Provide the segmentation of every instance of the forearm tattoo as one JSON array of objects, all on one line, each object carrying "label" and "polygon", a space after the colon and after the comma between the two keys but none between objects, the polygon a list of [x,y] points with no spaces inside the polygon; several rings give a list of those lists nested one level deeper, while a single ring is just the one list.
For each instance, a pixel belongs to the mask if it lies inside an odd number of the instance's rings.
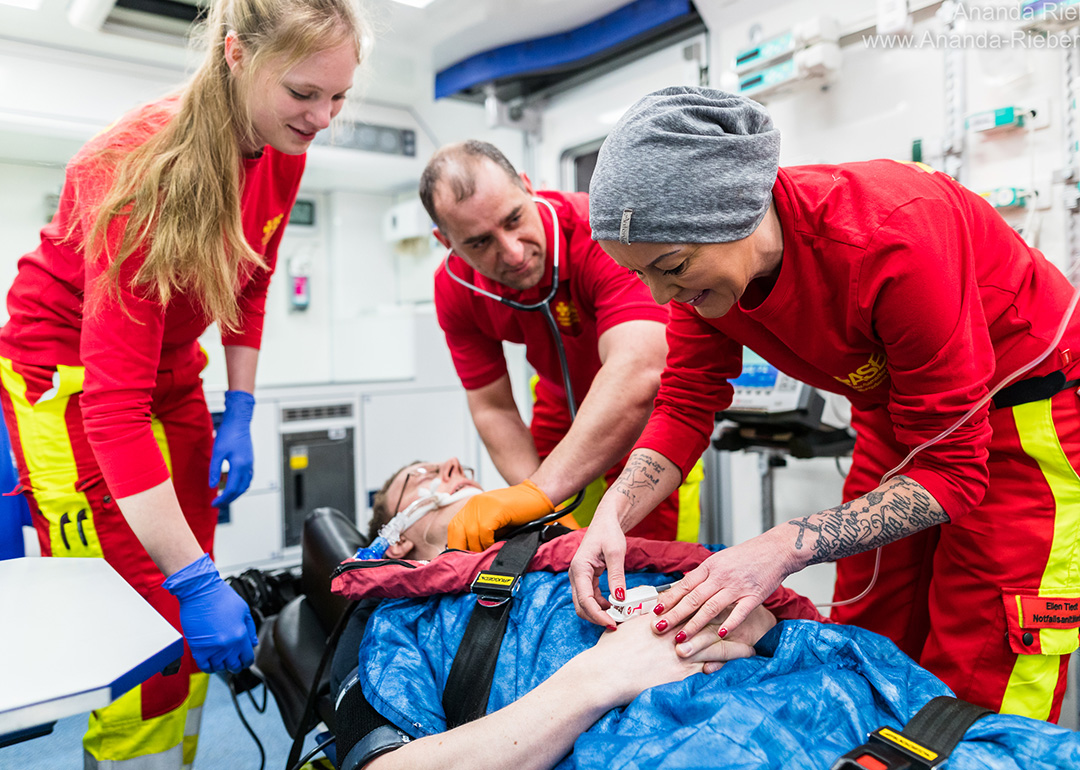
[{"label": "forearm tattoo", "polygon": [[615,482],[614,489],[619,494],[624,496],[633,504],[638,502],[638,492],[654,490],[659,486],[661,475],[667,470],[667,466],[660,462],[644,456],[632,456]]},{"label": "forearm tattoo", "polygon": [[921,485],[901,475],[895,479],[885,491],[873,491],[862,497],[834,508],[806,517],[787,522],[798,529],[795,545],[796,550],[812,549],[809,565],[831,561],[882,546],[900,539],[910,534],[950,520],[945,512]]}]

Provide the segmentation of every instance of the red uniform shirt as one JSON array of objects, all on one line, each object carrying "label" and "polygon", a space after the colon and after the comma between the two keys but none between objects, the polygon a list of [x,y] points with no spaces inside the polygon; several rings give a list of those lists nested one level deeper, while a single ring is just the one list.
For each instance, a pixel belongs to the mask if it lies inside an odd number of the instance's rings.
[{"label": "red uniform shirt", "polygon": [[[83,315],[84,298],[100,290],[95,280],[102,271],[101,260],[85,260],[81,246],[93,223],[102,194],[111,178],[100,166],[78,164],[104,145],[121,150],[140,144],[162,128],[176,112],[177,101],[173,98],[138,108],[83,148],[70,163],[56,217],[42,230],[40,246],[20,259],[18,273],[7,299],[10,320],[0,332],[0,355],[26,364],[85,366],[85,381],[81,401],[86,432],[113,496],[123,497],[149,489],[169,478],[167,469],[152,432],[150,405],[159,370],[170,370],[199,356],[198,338],[210,324],[193,297],[176,293],[167,306],[132,291],[125,283],[139,267],[145,252],[137,252],[125,262],[121,274],[122,305],[106,296],[95,314]],[[266,293],[284,226],[296,196],[306,157],[288,156],[266,146],[260,158],[243,160],[241,208],[247,242],[264,257],[270,269],[251,274],[239,295],[240,318],[238,332],[222,334],[223,344],[260,347]],[[123,220],[113,220],[107,234],[110,253],[115,253],[122,233]]]},{"label": "red uniform shirt", "polygon": [[[637,446],[656,450],[687,471],[707,444],[715,413],[730,406],[733,390],[727,382],[741,372],[741,346],[746,345],[784,372],[816,388],[848,396],[854,408],[888,407],[897,441],[911,449],[932,438],[959,419],[994,384],[1044,351],[1052,340],[1073,291],[1067,279],[1038,251],[1029,247],[985,201],[947,176],[910,163],[876,162],[780,169],[773,195],[783,232],[783,259],[777,283],[758,307],[735,306],[723,318],[703,319],[690,307],[674,302],[668,332],[669,355],[653,415]],[[924,485],[954,521],[980,501],[987,485],[987,445],[991,433],[985,408],[948,437],[917,455],[905,474]],[[1025,378],[1068,368],[1068,347],[1080,341],[1080,320],[1074,318],[1058,349]]]},{"label": "red uniform shirt", "polygon": [[[554,206],[559,221],[559,287],[551,306],[564,344],[574,395],[581,405],[601,365],[598,349],[598,337],[613,326],[632,320],[668,321],[668,310],[655,304],[644,284],[613,262],[592,239],[588,219],[588,194],[545,191],[538,194]],[[547,322],[541,313],[516,310],[466,288],[452,279],[443,263],[435,273],[435,302],[439,323],[444,332],[459,377],[465,389],[472,390],[491,384],[507,372],[501,341],[526,344],[526,358],[539,376],[537,391],[538,407],[543,401],[550,431],[538,433],[535,413],[533,429],[541,454],[546,454],[568,429],[569,423],[559,359]],[[536,287],[518,292],[479,275],[455,254],[449,259],[454,273],[467,281],[493,293],[527,304],[538,303],[551,291],[554,235],[551,214],[544,204],[538,204],[548,246],[546,273]]]}]

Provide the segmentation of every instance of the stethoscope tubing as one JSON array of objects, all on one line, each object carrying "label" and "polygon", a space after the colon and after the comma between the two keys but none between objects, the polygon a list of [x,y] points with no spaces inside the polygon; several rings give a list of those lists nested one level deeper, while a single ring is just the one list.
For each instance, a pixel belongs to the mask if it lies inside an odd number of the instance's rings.
[{"label": "stethoscope tubing", "polygon": [[[553,205],[544,198],[534,196],[533,200],[546,206],[550,210],[553,226],[553,264],[551,289],[543,300],[529,304],[519,302],[488,291],[469,282],[454,273],[449,260],[454,251],[449,247],[444,258],[444,267],[447,274],[455,281],[470,290],[481,295],[499,302],[513,309],[526,312],[541,312],[547,323],[558,355],[568,409],[572,423],[577,417],[577,405],[570,377],[565,347],[550,305],[558,289],[561,246],[558,217]],[[584,490],[580,490],[575,497],[568,505],[518,528],[512,532],[511,536],[537,528],[562,517],[579,506],[583,499]]]}]

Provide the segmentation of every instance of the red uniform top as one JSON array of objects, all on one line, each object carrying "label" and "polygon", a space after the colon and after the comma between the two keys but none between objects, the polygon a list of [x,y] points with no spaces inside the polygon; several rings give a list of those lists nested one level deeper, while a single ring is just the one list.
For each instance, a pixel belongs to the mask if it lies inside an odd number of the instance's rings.
[{"label": "red uniform top", "polygon": [[[723,318],[703,319],[689,306],[674,302],[668,332],[669,355],[652,417],[637,446],[657,451],[687,471],[707,444],[715,415],[730,405],[733,391],[728,381],[741,373],[741,345],[749,347],[782,371],[814,387],[848,396],[854,408],[888,407],[897,441],[913,449],[954,423],[997,382],[1048,349],[1074,290],[1064,276],[1038,251],[1029,247],[984,200],[942,173],[916,165],[884,160],[853,164],[781,168],[773,193],[783,233],[783,258],[777,283],[759,307],[734,306]],[[948,437],[917,455],[905,473],[926,488],[954,521],[980,502],[988,482],[987,451],[990,429],[985,408]],[[1074,317],[1059,347],[1025,378],[1068,368],[1068,347],[1080,341],[1080,320]]]},{"label": "red uniform top", "polygon": [[[166,306],[135,291],[124,281],[134,275],[146,252],[136,252],[125,262],[121,274],[121,303],[107,296],[96,313],[83,315],[84,295],[102,291],[95,280],[103,270],[102,260],[85,260],[82,247],[111,174],[100,166],[83,163],[96,150],[106,145],[121,150],[139,145],[159,130],[173,117],[179,102],[172,98],[138,108],[84,147],[70,163],[56,216],[42,231],[40,246],[20,259],[18,274],[6,300],[10,319],[0,332],[0,355],[27,364],[85,366],[85,380],[81,402],[86,433],[113,497],[125,497],[148,489],[168,479],[168,472],[151,428],[151,400],[159,370],[169,370],[199,355],[198,338],[210,324],[193,297],[177,293]],[[306,157],[288,156],[267,146],[259,158],[243,160],[241,209],[246,240],[266,261],[270,270],[257,270],[248,278],[239,298],[240,317],[238,332],[222,334],[223,344],[260,347],[265,299],[284,225],[296,196]],[[109,253],[116,253],[125,220],[114,220],[107,233]]]},{"label": "red uniform top", "polygon": [[[565,347],[574,395],[580,406],[601,366],[598,348],[598,337],[613,326],[636,319],[667,323],[668,310],[655,304],[644,284],[613,262],[592,239],[588,218],[588,194],[545,191],[537,194],[554,205],[559,225],[559,289],[550,304]],[[444,262],[435,274],[435,299],[437,314],[463,387],[470,390],[489,385],[507,372],[501,342],[525,343],[527,360],[538,373],[537,406],[531,431],[543,456],[563,437],[570,424],[558,354],[542,312],[518,311],[460,285],[447,274]],[[548,243],[546,272],[537,286],[525,291],[514,291],[477,273],[455,254],[449,258],[454,274],[490,292],[527,304],[538,303],[551,291],[554,235],[552,219],[547,206],[537,203]],[[547,415],[544,427],[537,424],[540,413]]]}]

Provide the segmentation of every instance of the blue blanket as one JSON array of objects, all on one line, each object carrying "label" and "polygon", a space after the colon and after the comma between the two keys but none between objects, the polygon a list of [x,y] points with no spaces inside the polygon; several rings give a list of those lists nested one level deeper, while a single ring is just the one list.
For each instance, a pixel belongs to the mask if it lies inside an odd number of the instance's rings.
[{"label": "blue blanket", "polygon": [[[791,768],[829,768],[836,758],[865,741],[869,731],[887,725],[899,730],[932,696],[953,694],[940,680],[913,662],[884,637],[856,628],[785,620],[758,643],[758,657],[727,663],[719,672],[648,690],[625,708],[610,711],[577,740],[573,752],[556,767],[604,770],[611,768]],[[372,706],[414,738],[439,733],[447,729],[440,697],[475,600],[471,595],[447,595],[424,600],[386,600],[370,619],[358,654],[363,692]],[[540,684],[569,659],[594,644],[602,630],[579,619],[574,613],[566,574],[529,573],[515,602],[498,660],[488,712],[506,706]],[[990,715],[972,726],[949,760],[949,770],[1033,770],[1039,768],[1080,769],[1080,735],[1041,721],[1010,715]],[[664,575],[628,575],[628,585],[666,582]]]}]

